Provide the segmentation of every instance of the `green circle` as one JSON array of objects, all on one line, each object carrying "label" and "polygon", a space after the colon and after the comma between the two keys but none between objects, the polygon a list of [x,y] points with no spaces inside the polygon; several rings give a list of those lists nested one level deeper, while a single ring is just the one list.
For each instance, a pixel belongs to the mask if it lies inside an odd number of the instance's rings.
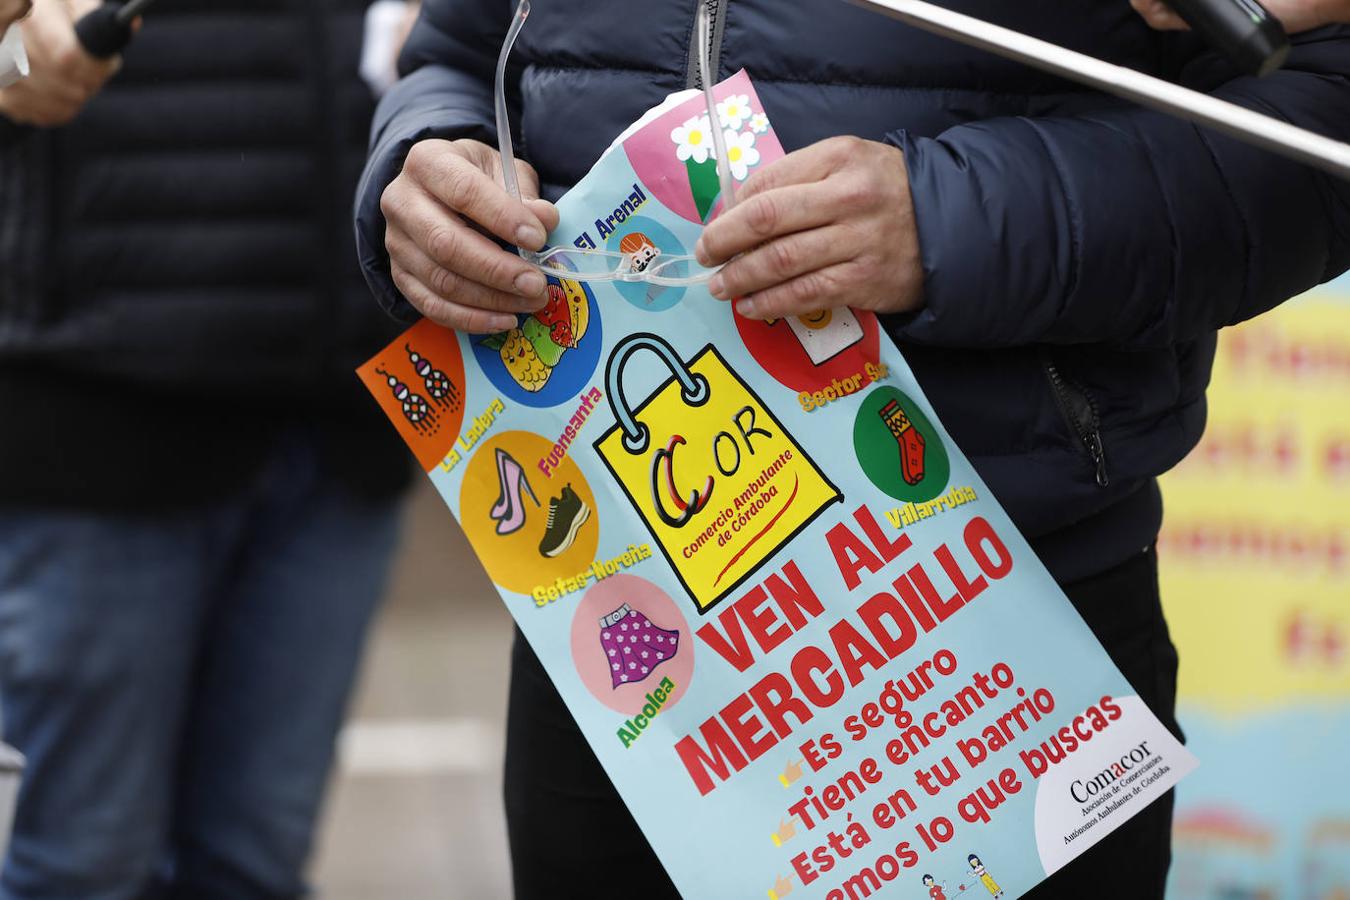
[{"label": "green circle", "polygon": [[[950,461],[936,429],[916,402],[894,387],[883,386],[872,391],[862,402],[854,423],[853,440],[856,454],[863,471],[876,487],[895,499],[906,502],[923,502],[935,498],[945,490],[950,476]],[[880,411],[894,400],[923,440],[921,477],[913,484],[907,482],[902,468],[901,445]]]}]

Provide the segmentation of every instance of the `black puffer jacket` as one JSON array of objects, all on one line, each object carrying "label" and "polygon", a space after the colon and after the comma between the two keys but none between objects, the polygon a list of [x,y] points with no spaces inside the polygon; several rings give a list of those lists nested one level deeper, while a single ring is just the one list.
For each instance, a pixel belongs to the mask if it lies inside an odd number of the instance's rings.
[{"label": "black puffer jacket", "polygon": [[69,127],[43,132],[6,127],[0,139],[0,502],[99,504],[120,507],[189,503],[226,493],[258,465],[274,434],[302,421],[323,431],[331,459],[357,488],[386,494],[403,482],[405,453],[351,371],[393,332],[373,307],[354,261],[349,215],[351,193],[360,171],[373,99],[357,72],[367,0],[159,0],[126,55],[124,68]]},{"label": "black puffer jacket", "polygon": [[[787,151],[838,133],[889,142],[905,151],[923,256],[926,306],[918,316],[891,319],[889,328],[954,438],[1056,575],[1068,580],[1104,570],[1153,542],[1163,513],[1155,479],[1191,450],[1204,428],[1204,394],[1219,328],[1257,314],[1350,267],[1350,185],[1227,139],[889,20],[838,0],[717,0],[712,50],[720,78],[745,67]],[[539,170],[546,194],[556,196],[581,177],[620,130],[666,94],[694,84],[691,43],[699,0],[536,0],[515,52],[518,148]],[[941,0],[942,5],[1179,82],[1343,140],[1350,139],[1350,28],[1330,28],[1301,35],[1284,70],[1265,79],[1240,78],[1190,35],[1152,33],[1124,0]],[[378,199],[413,141],[433,135],[494,140],[491,74],[515,0],[424,0],[423,13],[402,54],[405,77],[381,103],[357,209],[358,244],[372,289],[391,312],[410,313],[390,280]]]}]

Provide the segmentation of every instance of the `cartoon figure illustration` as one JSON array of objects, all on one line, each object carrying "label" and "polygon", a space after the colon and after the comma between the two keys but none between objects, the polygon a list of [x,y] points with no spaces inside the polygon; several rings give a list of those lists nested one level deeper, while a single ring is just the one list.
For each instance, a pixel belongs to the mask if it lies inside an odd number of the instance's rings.
[{"label": "cartoon figure illustration", "polygon": [[[501,448],[496,448],[496,461],[500,487],[499,497],[489,513],[490,518],[497,522],[496,533],[503,536],[514,533],[525,525],[526,513],[521,494],[524,490],[537,507],[541,505],[528,481],[523,468],[512,456]],[[551,508],[549,522],[554,518]]]},{"label": "cartoon figure illustration", "polygon": [[619,245],[620,251],[627,259],[627,267],[630,272],[637,273],[645,271],[661,252],[645,233],[639,232],[633,232],[623,237]]},{"label": "cartoon figure illustration", "polygon": [[929,889],[928,893],[931,900],[947,900],[944,890],[946,883],[945,881],[940,885],[937,884],[935,878],[930,874],[924,874],[922,877],[923,885]]},{"label": "cartoon figure illustration", "polygon": [[393,395],[400,404],[404,416],[418,432],[427,435],[434,433],[438,426],[434,412],[425,398],[414,392],[405,384],[382,368],[376,368],[376,373],[385,377]]},{"label": "cartoon figure illustration", "polygon": [[906,484],[915,485],[924,479],[925,441],[921,433],[913,425],[905,411],[898,401],[892,399],[879,410],[879,415],[895,439],[900,451],[901,474]]},{"label": "cartoon figure illustration", "polygon": [[549,300],[546,306],[524,321],[519,327],[482,339],[481,345],[498,351],[504,366],[512,379],[526,391],[537,392],[544,388],[565,351],[577,347],[588,328],[590,311],[586,294],[581,285],[574,281],[551,279],[548,290]]},{"label": "cartoon figure illustration", "polygon": [[1003,896],[1003,891],[987,871],[978,856],[971,853],[968,857],[968,862],[971,867],[970,875],[980,880],[988,892],[995,898]]},{"label": "cartoon figure illustration", "polygon": [[433,402],[444,409],[453,410],[460,408],[462,400],[458,389],[442,371],[435,368],[431,362],[414,350],[409,344],[405,343],[405,349],[414,368],[419,377],[423,378],[426,389]]},{"label": "cartoon figure illustration", "polygon": [[663,629],[653,624],[647,616],[625,603],[617,609],[600,619],[600,644],[610,664],[612,687],[616,689],[624,684],[637,683],[646,679],[657,666],[674,658],[678,649],[680,635],[678,631]]},{"label": "cartoon figure illustration", "polygon": [[814,365],[819,366],[829,361],[850,347],[862,341],[864,332],[854,313],[846,307],[832,310],[828,309],[791,318],[786,321]]},{"label": "cartoon figure illustration", "polygon": [[538,548],[541,555],[547,558],[553,558],[563,553],[572,546],[581,527],[589,518],[591,511],[589,507],[572,488],[570,484],[566,484],[558,497],[551,497],[545,531]]}]

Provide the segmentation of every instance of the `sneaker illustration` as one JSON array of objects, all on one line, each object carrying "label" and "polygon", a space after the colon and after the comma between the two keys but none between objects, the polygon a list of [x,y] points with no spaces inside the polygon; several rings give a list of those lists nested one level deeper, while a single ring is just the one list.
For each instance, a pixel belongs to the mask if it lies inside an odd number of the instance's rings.
[{"label": "sneaker illustration", "polygon": [[552,558],[563,553],[572,546],[581,527],[589,518],[591,511],[582,499],[574,492],[569,484],[565,486],[558,497],[550,499],[549,510],[544,535],[539,546],[539,551],[542,556]]}]

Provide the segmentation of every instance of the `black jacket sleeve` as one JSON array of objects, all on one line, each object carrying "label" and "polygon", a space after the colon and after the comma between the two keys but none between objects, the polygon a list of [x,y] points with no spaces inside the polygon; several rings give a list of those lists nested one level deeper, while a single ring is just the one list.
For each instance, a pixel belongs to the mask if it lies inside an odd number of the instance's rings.
[{"label": "black jacket sleeve", "polygon": [[[1092,114],[1041,118],[1003,118],[961,125],[929,140],[897,132],[890,138],[907,154],[926,279],[926,307],[896,329],[901,339],[956,347],[1101,342],[1140,346],[1166,346],[1252,317],[1350,268],[1350,183],[1157,112],[1129,105]],[[1285,69],[1264,79],[1240,78],[1219,86],[1214,95],[1340,140],[1350,140],[1350,28],[1330,28],[1300,36]]]}]

